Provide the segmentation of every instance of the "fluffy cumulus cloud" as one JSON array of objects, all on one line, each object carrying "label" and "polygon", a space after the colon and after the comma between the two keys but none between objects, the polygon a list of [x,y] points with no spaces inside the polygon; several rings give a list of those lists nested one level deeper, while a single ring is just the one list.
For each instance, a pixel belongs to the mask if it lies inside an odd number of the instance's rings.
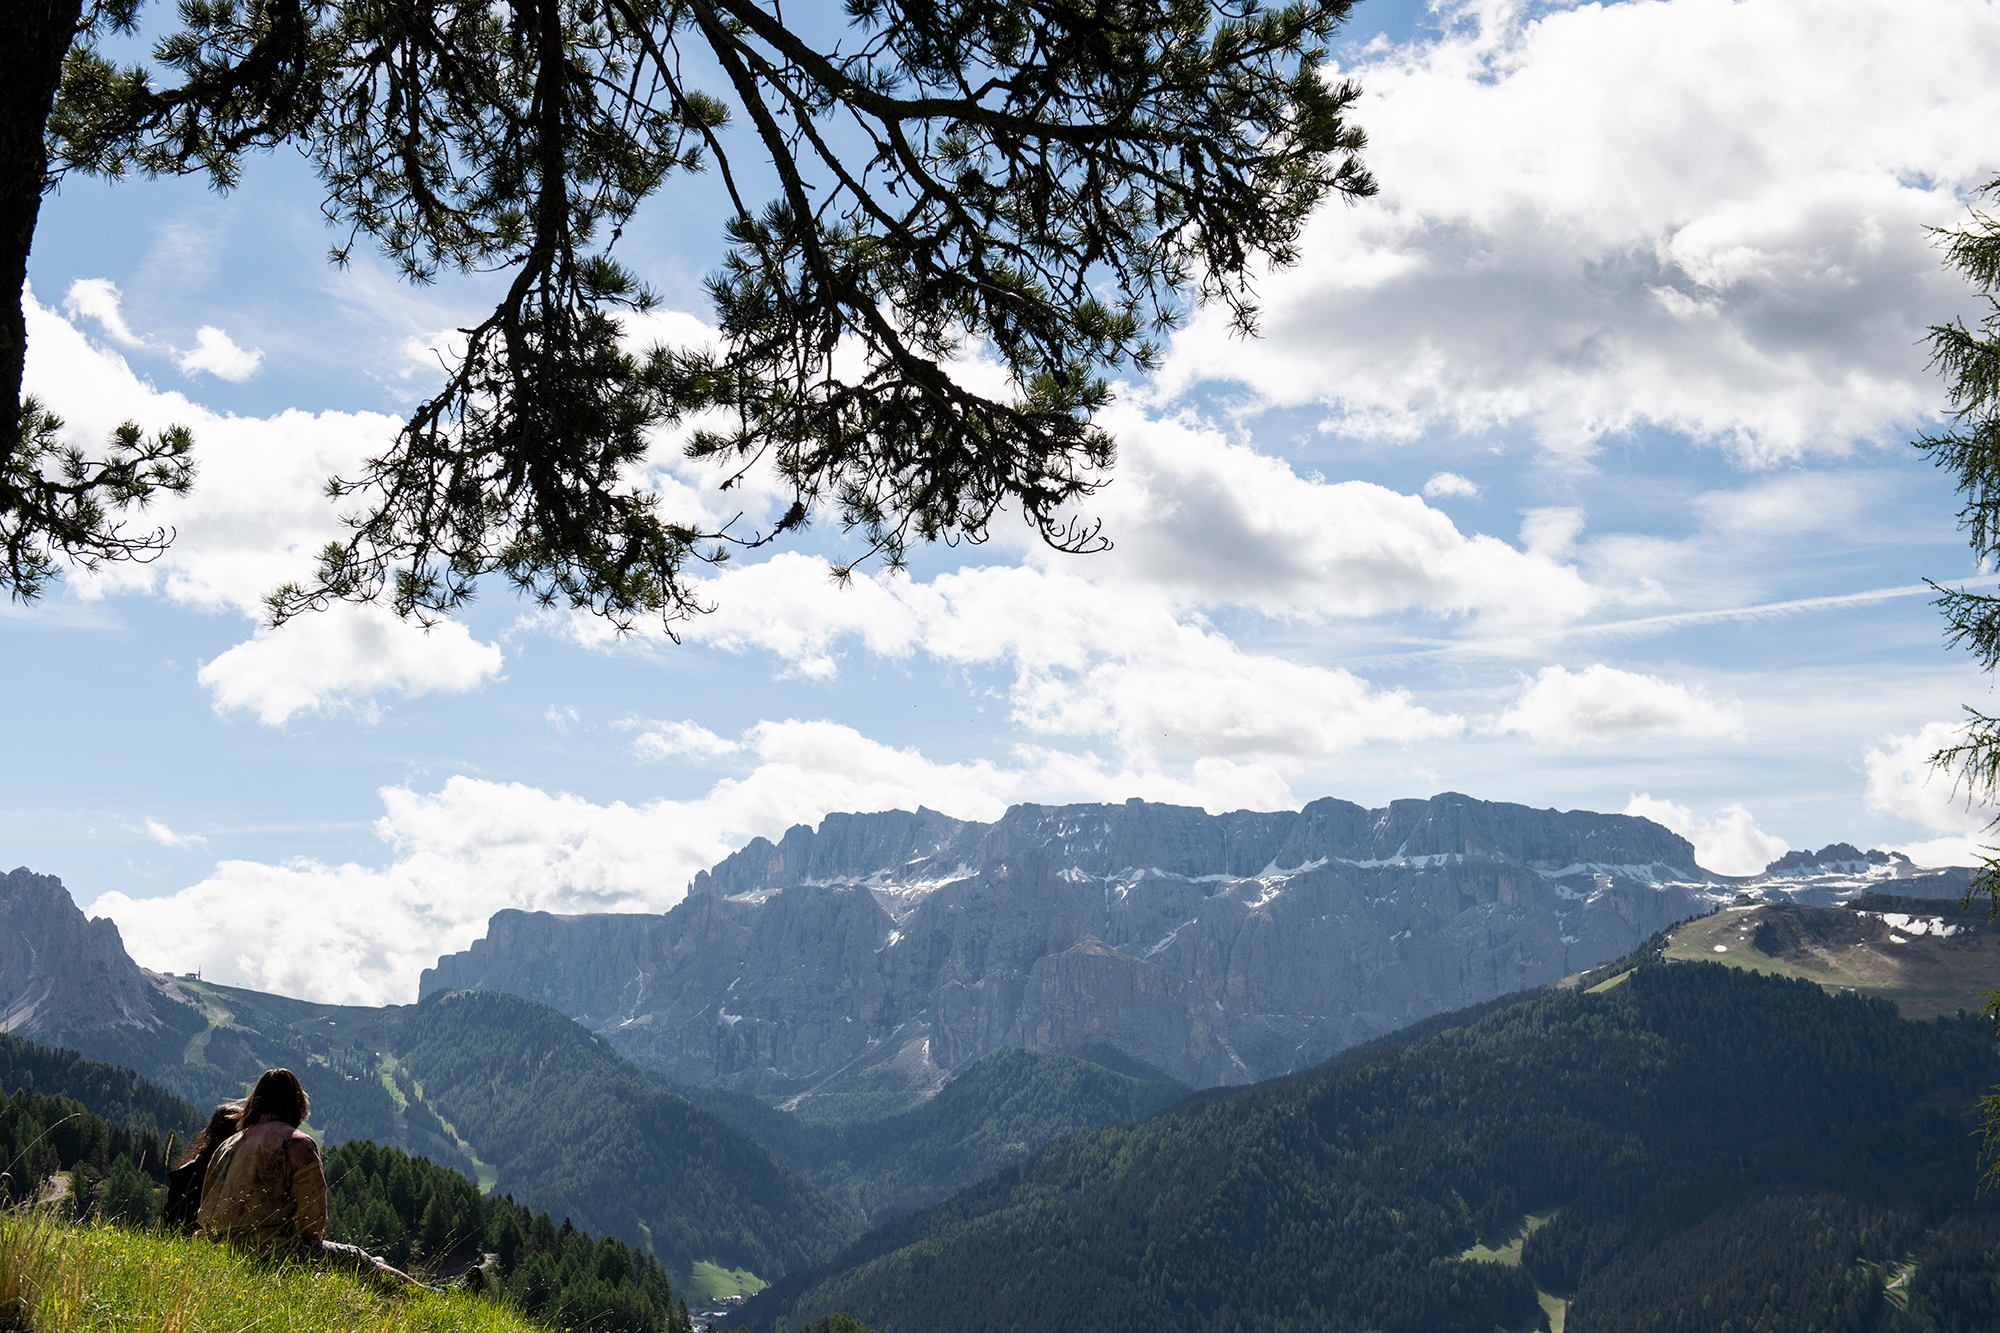
[{"label": "fluffy cumulus cloud", "polygon": [[1453,472],[1441,471],[1429,478],[1422,489],[1423,496],[1433,499],[1450,497],[1476,499],[1482,494],[1482,488],[1464,476]]},{"label": "fluffy cumulus cloud", "polygon": [[310,574],[317,551],[340,532],[336,512],[320,491],[328,476],[351,471],[392,437],[399,422],[380,414],[290,411],[267,419],[242,418],[211,411],[178,393],[161,391],[133,372],[123,358],[92,345],[75,325],[29,298],[25,302],[31,351],[30,376],[38,394],[65,420],[67,437],[87,449],[99,448],[112,430],[128,419],[156,428],[169,422],[188,426],[197,438],[199,483],[190,495],[164,497],[145,512],[148,519],[176,530],[175,544],[163,558],[151,564],[108,564],[94,574],[76,573],[71,581],[84,596],[130,591],[155,591],[202,609],[259,615],[263,600],[277,581]]},{"label": "fluffy cumulus cloud", "polygon": [[[1321,758],[1372,742],[1421,743],[1458,735],[1464,720],[1426,708],[1402,690],[1380,688],[1342,668],[1303,664],[1244,650],[1227,636],[1184,615],[1158,590],[1101,584],[1071,574],[1020,566],[967,568],[922,583],[897,576],[858,576],[844,589],[833,589],[824,559],[789,553],[715,579],[712,597],[721,610],[686,627],[687,639],[737,651],[759,649],[775,653],[796,673],[817,679],[833,675],[848,643],[893,660],[921,653],[948,666],[1011,668],[1010,715],[1015,724],[1045,737],[1102,738],[1136,761],[1211,758],[1258,762]],[[672,730],[638,742],[660,756],[709,743]],[[578,623],[581,636],[601,636],[596,626]]]},{"label": "fluffy cumulus cloud", "polygon": [[[146,511],[146,519],[176,531],[175,543],[163,557],[149,564],[107,564],[94,573],[72,572],[71,583],[84,598],[150,591],[200,609],[261,618],[264,598],[279,581],[309,576],[318,549],[340,532],[335,511],[320,492],[327,476],[351,471],[395,432],[395,420],[379,414],[289,411],[265,420],[222,415],[144,381],[117,355],[91,345],[76,326],[29,297],[25,299],[37,392],[64,418],[70,439],[94,449],[123,421],[186,424],[198,438],[199,484],[189,496],[164,498]],[[199,675],[219,710],[246,709],[273,726],[303,711],[378,711],[381,696],[468,690],[496,676],[502,665],[498,646],[474,641],[462,626],[449,623],[427,634],[374,608],[343,606],[272,630],[263,629],[202,667]],[[118,335],[116,292],[107,284],[77,283],[68,304]]]},{"label": "fluffy cumulus cloud", "polygon": [[460,622],[446,622],[426,631],[377,606],[338,604],[321,613],[297,618],[276,629],[259,628],[250,640],[231,648],[198,669],[197,679],[210,693],[219,714],[241,709],[254,713],[262,724],[277,726],[302,713],[351,713],[372,720],[380,714],[382,697],[468,692],[498,675],[504,662],[499,645],[477,641]]},{"label": "fluffy cumulus cloud", "polygon": [[1543,667],[1532,680],[1524,681],[1516,701],[1492,723],[1494,730],[1520,733],[1539,743],[1561,745],[1673,738],[1739,738],[1743,733],[1742,709],[1736,701],[1711,698],[1698,690],[1652,675],[1621,670],[1598,662],[1575,673],[1561,666]]},{"label": "fluffy cumulus cloud", "polygon": [[1744,876],[1756,874],[1790,849],[1783,840],[1762,832],[1750,811],[1737,802],[1702,817],[1688,807],[1646,794],[1633,794],[1621,813],[1651,819],[1692,842],[1699,865],[1721,874]]},{"label": "fluffy cumulus cloud", "polygon": [[741,748],[738,742],[727,739],[690,720],[670,721],[628,719],[615,725],[622,729],[636,732],[629,746],[634,757],[644,761],[661,761],[680,758],[709,759],[733,753]]},{"label": "fluffy cumulus cloud", "polygon": [[1357,68],[1379,197],[1317,218],[1298,270],[1266,283],[1265,341],[1243,344],[1212,311],[1197,317],[1172,350],[1172,380],[1235,379],[1274,403],[1326,403],[1333,430],[1407,440],[1439,425],[1470,430],[1520,422],[1560,454],[1587,452],[1607,435],[1651,423],[1723,443],[1755,461],[1891,438],[1936,405],[1919,340],[1925,326],[1967,298],[1941,268],[1924,228],[1962,215],[1962,193],[1992,175],[1991,145],[1965,128],[2000,120],[2000,23],[1991,4],[1948,0],[1682,0],[1555,7],[1445,0],[1445,37],[1368,54]]},{"label": "fluffy cumulus cloud", "polygon": [[175,362],[185,374],[204,372],[231,382],[243,382],[252,377],[263,364],[262,350],[241,348],[221,328],[205,325],[197,330],[197,344],[195,348],[175,353]]},{"label": "fluffy cumulus cloud", "polygon": [[[1115,406],[1104,418],[1121,442],[1118,478],[1088,505],[1117,539],[1113,550],[1086,562],[1093,579],[1147,584],[1181,602],[1208,607],[1241,606],[1274,616],[1367,617],[1409,611],[1440,617],[1476,617],[1481,625],[1566,623],[1602,605],[1644,597],[1640,588],[1595,586],[1577,570],[1569,540],[1522,547],[1482,533],[1467,534],[1422,498],[1361,481],[1332,482],[1298,475],[1289,465],[1206,426],[1176,418],[1151,417],[1136,403]],[[1582,513],[1563,509],[1562,532],[1572,540],[1582,528]],[[1464,495],[1462,487],[1435,491],[1436,477],[1426,493]]]},{"label": "fluffy cumulus cloud", "polygon": [[121,290],[108,279],[94,278],[75,280],[65,293],[63,304],[73,317],[91,320],[114,344],[135,351],[168,352],[184,374],[207,373],[236,384],[248,380],[263,366],[263,351],[239,347],[224,329],[205,324],[197,330],[195,348],[178,350],[132,330],[123,313]]},{"label": "fluffy cumulus cloud", "polygon": [[1921,865],[1976,865],[1984,847],[1996,841],[1986,828],[2000,810],[1968,799],[1969,792],[1948,772],[1940,772],[1929,763],[1933,754],[1964,739],[1961,723],[1931,722],[1914,733],[1888,735],[1863,751],[1868,806],[1906,821],[1928,835],[1892,845]]},{"label": "fluffy cumulus cloud", "polygon": [[161,971],[198,968],[216,980],[328,1002],[378,1004],[413,1000],[421,970],[480,936],[490,913],[507,907],[565,912],[666,910],[683,896],[688,879],[755,835],[776,838],[795,822],[816,823],[827,811],[931,807],[962,818],[995,819],[1014,800],[1122,800],[1133,795],[1227,808],[1297,805],[1281,778],[1267,770],[1217,760],[1197,765],[1191,781],[1080,756],[1023,748],[1010,764],[935,762],[917,751],[881,745],[840,724],[796,721],[758,724],[739,740],[755,766],[694,800],[604,805],[527,786],[453,777],[434,793],[389,787],[377,832],[395,851],[387,868],[224,861],[202,882],[168,897],[139,900],[114,891],[87,908],[117,922],[135,959]]}]

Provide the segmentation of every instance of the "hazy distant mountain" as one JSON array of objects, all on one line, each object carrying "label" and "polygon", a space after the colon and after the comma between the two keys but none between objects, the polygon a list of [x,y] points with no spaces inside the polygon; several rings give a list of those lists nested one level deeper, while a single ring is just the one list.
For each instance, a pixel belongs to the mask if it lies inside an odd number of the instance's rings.
[{"label": "hazy distant mountain", "polygon": [[487,988],[538,999],[607,1034],[622,1052],[683,1084],[723,1087],[874,1115],[934,1092],[948,1073],[997,1048],[1073,1051],[1109,1044],[1195,1087],[1246,1083],[1297,1069],[1426,1016],[1559,978],[1628,952],[1659,929],[1747,891],[1823,904],[1892,878],[1901,892],[1957,897],[1964,877],[1928,876],[1902,858],[1838,846],[1789,858],[1765,876],[1734,880],[1701,870],[1688,841],[1643,818],[1492,803],[1452,793],[1371,810],[1328,798],[1296,812],[1223,814],[1149,803],[1014,808],[992,825],[955,820],[931,811],[828,815],[817,830],[796,826],[776,845],[760,838],[695,879],[685,900],[667,913],[566,916],[508,911],[493,916],[486,937],[423,974],[422,993]]}]

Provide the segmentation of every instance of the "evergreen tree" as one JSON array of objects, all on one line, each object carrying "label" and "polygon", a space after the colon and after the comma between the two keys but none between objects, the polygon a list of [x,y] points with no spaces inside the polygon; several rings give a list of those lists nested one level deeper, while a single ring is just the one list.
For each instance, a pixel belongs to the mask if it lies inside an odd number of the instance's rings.
[{"label": "evergreen tree", "polygon": [[[1249,331],[1255,269],[1293,262],[1303,223],[1323,197],[1373,192],[1347,113],[1360,90],[1322,77],[1322,49],[1352,0],[1304,0],[1268,11],[1256,0],[992,0],[846,0],[846,24],[792,26],[771,0],[194,0],[154,54],[176,82],[108,62],[92,45],[101,30],[132,28],[141,0],[51,0],[15,47],[14,156],[0,150],[0,191],[22,216],[0,221],[0,243],[17,287],[49,165],[40,136],[45,119],[55,168],[109,175],[203,172],[227,188],[246,150],[291,143],[313,160],[326,187],[325,211],[353,244],[372,240],[415,282],[449,269],[502,269],[512,280],[439,394],[420,406],[389,450],[328,488],[361,506],[311,582],[272,595],[274,620],[339,599],[380,599],[425,622],[451,611],[491,572],[533,596],[628,621],[641,612],[672,621],[701,609],[690,571],[801,527],[824,505],[893,565],[911,540],[983,539],[1002,507],[1013,507],[1060,549],[1103,545],[1069,508],[1100,484],[1114,445],[1092,418],[1108,399],[1107,370],[1154,363],[1155,342],[1189,297],[1222,302]],[[717,348],[624,349],[619,317],[656,299],[610,252],[626,223],[676,176],[712,167],[727,199],[726,254],[709,283],[721,335]],[[659,513],[656,493],[632,480],[656,427],[694,424],[688,454],[721,463],[732,484],[759,465],[776,469],[793,502],[768,531],[704,526]],[[1009,388],[992,397],[951,374],[953,359],[972,350],[999,363]],[[19,400],[22,334],[15,310],[0,381]],[[49,526],[10,494],[0,496],[24,542]],[[768,173],[777,197],[762,203],[747,191]]]},{"label": "evergreen tree", "polygon": [[[1955,475],[1963,502],[1959,518],[1982,565],[2000,558],[2000,290],[2000,218],[1974,207],[1969,225],[1938,231],[1950,266],[1962,273],[1984,298],[1988,309],[1975,330],[1961,322],[1931,327],[1932,363],[1947,381],[1954,428],[1914,442],[1938,464]],[[1931,756],[1934,766],[1952,772],[1967,800],[1990,804],[2000,797],[2000,718],[1968,705],[1961,740]],[[1933,585],[1946,620],[1948,642],[1969,648],[1988,673],[2000,667],[2000,594]],[[1981,871],[1966,893],[1965,904],[1982,895],[1988,899],[1990,915],[2000,916],[2000,849],[1987,848]],[[1983,1126],[1987,1151],[1985,1180],[2000,1184],[2000,1091],[1985,1100]],[[2000,991],[1988,992],[1988,1014],[2000,1022]],[[1982,195],[2000,196],[2000,177],[1981,190]]]},{"label": "evergreen tree", "polygon": [[[2000,290],[2000,218],[1975,208],[1968,226],[1938,231],[1949,265],[1964,275],[1984,298],[1988,310],[1974,330],[1961,321],[1930,328],[1931,363],[1946,379],[1954,428],[1916,440],[1915,445],[1955,476],[1963,503],[1959,519],[1981,564],[2000,560]],[[1990,802],[2000,795],[2000,719],[1967,705],[1967,722],[1961,741],[1934,754],[1933,764],[1953,772],[1968,800]],[[1946,621],[1948,642],[1969,648],[1989,673],[2000,667],[2000,594],[1935,585]],[[2000,860],[1990,855],[1966,899],[1985,894],[1993,914],[2000,914]],[[2000,177],[1981,190],[1982,195],[2000,196]]]}]

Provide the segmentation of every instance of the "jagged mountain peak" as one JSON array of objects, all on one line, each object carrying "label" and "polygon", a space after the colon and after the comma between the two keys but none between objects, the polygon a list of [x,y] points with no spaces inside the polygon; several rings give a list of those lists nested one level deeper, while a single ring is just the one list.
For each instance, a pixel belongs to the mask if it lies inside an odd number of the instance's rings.
[{"label": "jagged mountain peak", "polygon": [[125,950],[117,925],[108,918],[87,919],[59,878],[20,867],[0,878],[0,1029],[47,1043],[123,1027],[151,1031],[160,1023],[152,1007],[153,988]]}]

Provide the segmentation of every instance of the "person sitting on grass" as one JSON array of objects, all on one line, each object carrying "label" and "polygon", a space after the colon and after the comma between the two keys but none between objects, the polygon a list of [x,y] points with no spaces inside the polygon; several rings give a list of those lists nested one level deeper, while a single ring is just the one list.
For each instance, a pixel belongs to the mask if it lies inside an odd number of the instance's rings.
[{"label": "person sitting on grass", "polygon": [[317,1144],[298,1128],[309,1116],[309,1101],[297,1076],[287,1068],[265,1070],[241,1108],[240,1129],[217,1147],[204,1178],[199,1209],[199,1234],[248,1246],[270,1255],[287,1255],[339,1265],[384,1284],[422,1286],[406,1274],[357,1247],[325,1240],[326,1184]]},{"label": "person sitting on grass", "polygon": [[205,1174],[216,1151],[237,1130],[243,1101],[231,1098],[215,1107],[206,1126],[191,1142],[181,1162],[168,1171],[168,1192],[162,1212],[161,1224],[184,1233],[196,1230]]}]

